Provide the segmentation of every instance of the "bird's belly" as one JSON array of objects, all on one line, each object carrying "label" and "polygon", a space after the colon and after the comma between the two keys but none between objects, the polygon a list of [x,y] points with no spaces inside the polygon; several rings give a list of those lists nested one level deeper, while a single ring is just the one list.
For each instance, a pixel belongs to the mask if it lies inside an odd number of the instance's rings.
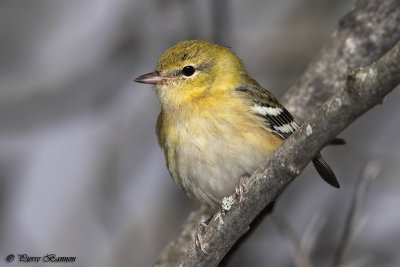
[{"label": "bird's belly", "polygon": [[233,193],[240,177],[251,173],[264,162],[271,151],[264,150],[262,142],[268,140],[263,140],[258,136],[255,138],[246,138],[229,133],[223,136],[218,136],[204,132],[199,135],[181,136],[189,134],[181,131],[176,145],[170,147],[167,151],[168,168],[175,182],[181,185],[186,194],[191,197],[207,203],[214,207],[220,203],[223,197],[230,195]]}]

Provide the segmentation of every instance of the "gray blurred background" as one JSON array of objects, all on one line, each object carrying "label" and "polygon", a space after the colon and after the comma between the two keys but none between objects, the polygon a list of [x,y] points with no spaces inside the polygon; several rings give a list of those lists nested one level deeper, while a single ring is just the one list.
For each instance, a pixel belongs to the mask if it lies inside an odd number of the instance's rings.
[{"label": "gray blurred background", "polygon": [[[211,40],[231,47],[243,60],[249,73],[261,84],[280,97],[302,72],[333,31],[339,18],[352,7],[354,1],[339,0],[226,1],[143,0],[13,1],[0,2],[0,266],[19,266],[17,258],[11,265],[3,260],[9,253],[39,256],[54,252],[58,256],[77,256],[76,262],[65,266],[149,266],[176,232],[188,214],[197,204],[187,198],[171,180],[166,170],[162,152],[158,146],[154,128],[160,106],[151,86],[132,83],[135,77],[151,71],[164,50],[179,41],[196,38]],[[371,185],[358,212],[357,228],[344,256],[346,266],[400,266],[400,216],[398,212],[400,203],[400,144],[398,140],[400,108],[400,94],[397,89],[382,104],[370,111],[341,134],[348,142],[347,146],[326,148],[323,153],[335,171],[342,185],[340,190],[332,189],[319,178],[311,166],[286,190],[278,202],[272,219],[268,218],[233,258],[229,266],[294,266],[293,238],[316,241],[310,252],[312,262],[317,266],[329,266],[341,235],[357,178],[367,161],[376,160],[383,170]],[[28,266],[49,265],[32,263]]]}]

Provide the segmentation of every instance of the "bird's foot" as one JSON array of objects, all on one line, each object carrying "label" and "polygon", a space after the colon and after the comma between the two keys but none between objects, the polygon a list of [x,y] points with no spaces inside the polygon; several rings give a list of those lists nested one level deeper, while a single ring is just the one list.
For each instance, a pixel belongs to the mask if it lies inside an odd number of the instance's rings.
[{"label": "bird's foot", "polygon": [[239,204],[242,200],[242,196],[243,197],[246,190],[245,182],[248,178],[248,176],[243,176],[239,178],[239,182],[237,186],[235,187],[235,191],[239,198]]},{"label": "bird's foot", "polygon": [[207,255],[207,253],[205,250],[204,245],[203,238],[202,238],[204,230],[208,227],[208,225],[213,217],[214,216],[212,216],[208,218],[208,219],[201,223],[197,229],[195,237],[195,243],[196,247],[198,247],[203,253]]}]

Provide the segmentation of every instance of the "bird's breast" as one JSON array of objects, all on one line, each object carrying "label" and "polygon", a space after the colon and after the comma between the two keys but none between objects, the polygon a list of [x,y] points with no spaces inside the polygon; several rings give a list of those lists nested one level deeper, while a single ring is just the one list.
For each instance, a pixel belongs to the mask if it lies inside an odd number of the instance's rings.
[{"label": "bird's breast", "polygon": [[[252,173],[281,142],[281,139],[270,134],[263,128],[249,119],[241,118],[234,118],[227,116],[218,116],[219,114],[213,114],[213,116],[197,116],[183,121],[177,120],[167,125],[160,125],[159,137],[163,135],[160,145],[164,148],[164,152],[168,168],[174,181],[179,184],[188,196],[215,206],[220,203],[222,198],[233,193],[238,181],[241,176]],[[169,131],[162,131],[163,127],[168,127]]]}]

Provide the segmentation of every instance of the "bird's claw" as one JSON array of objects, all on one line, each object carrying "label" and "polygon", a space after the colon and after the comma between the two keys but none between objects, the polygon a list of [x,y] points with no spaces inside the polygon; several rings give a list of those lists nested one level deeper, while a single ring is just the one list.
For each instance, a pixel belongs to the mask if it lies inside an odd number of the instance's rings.
[{"label": "bird's claw", "polygon": [[212,215],[211,217],[206,220],[207,221],[201,222],[201,223],[197,229],[195,237],[195,243],[196,247],[198,247],[203,253],[207,255],[207,252],[205,251],[204,244],[202,237],[204,231],[208,226],[209,223],[213,217]]},{"label": "bird's claw", "polygon": [[239,182],[237,186],[235,187],[235,191],[239,198],[239,204],[242,200],[242,196],[244,195],[246,189],[245,182],[245,180],[249,177],[245,176],[243,176],[239,178]]},{"label": "bird's claw", "polygon": [[200,249],[204,254],[207,254],[204,248],[203,243],[202,236],[204,228],[205,227],[201,224],[198,228],[196,232],[195,239],[195,243],[196,247]]}]

